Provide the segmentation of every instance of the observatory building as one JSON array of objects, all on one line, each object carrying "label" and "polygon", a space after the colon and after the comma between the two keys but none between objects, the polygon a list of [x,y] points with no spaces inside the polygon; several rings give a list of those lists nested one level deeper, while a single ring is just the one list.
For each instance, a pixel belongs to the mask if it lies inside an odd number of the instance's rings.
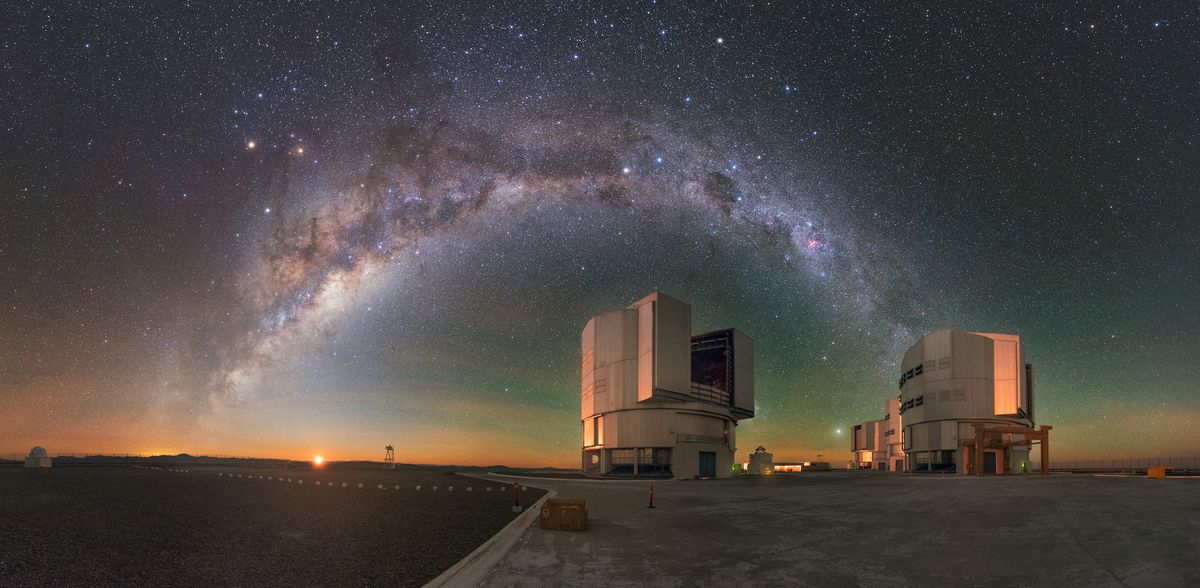
[{"label": "observatory building", "polygon": [[25,468],[48,468],[52,467],[52,461],[45,449],[39,446],[36,446],[31,449],[29,454],[25,460]]},{"label": "observatory building", "polygon": [[901,363],[900,395],[888,400],[886,418],[855,426],[851,444],[860,468],[889,469],[900,471],[953,471],[978,475],[1028,472],[1030,451],[1032,444],[1040,443],[1043,474],[1048,464],[1048,425],[1035,430],[1033,372],[1032,364],[1026,363],[1019,336],[1012,335],[940,330],[926,335],[906,352]]},{"label": "observatory building", "polygon": [[590,318],[582,331],[582,472],[590,476],[728,477],[732,474],[736,421],[754,416],[753,341],[743,333],[730,329],[691,335],[691,306],[656,291],[625,308]]},{"label": "observatory building", "polygon": [[885,417],[880,420],[874,420],[853,426],[851,440],[857,466],[861,469],[870,469],[900,471],[905,471],[905,453],[902,441],[903,435],[903,418],[899,396],[887,399]]}]

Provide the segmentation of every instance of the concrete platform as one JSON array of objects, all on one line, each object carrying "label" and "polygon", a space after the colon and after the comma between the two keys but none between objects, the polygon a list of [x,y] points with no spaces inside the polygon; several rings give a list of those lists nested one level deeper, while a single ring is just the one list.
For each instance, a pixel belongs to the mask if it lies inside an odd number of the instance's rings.
[{"label": "concrete platform", "polygon": [[560,497],[587,499],[592,529],[584,534],[528,528],[515,545],[484,577],[487,586],[893,585],[1014,586],[1200,586],[1200,480],[1105,477],[1066,474],[978,478],[857,472],[825,472],[773,478],[655,482],[655,509],[646,508],[648,483],[592,483],[581,481],[521,480],[523,484],[553,489]]}]

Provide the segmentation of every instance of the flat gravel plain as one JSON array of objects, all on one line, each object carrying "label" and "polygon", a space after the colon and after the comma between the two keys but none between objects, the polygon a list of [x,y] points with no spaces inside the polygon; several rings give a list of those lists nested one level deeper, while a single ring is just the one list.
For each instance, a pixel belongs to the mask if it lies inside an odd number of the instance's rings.
[{"label": "flat gravel plain", "polygon": [[[447,569],[512,520],[512,487],[459,476],[440,470],[407,469],[391,471],[331,468],[319,470],[242,468],[237,466],[160,468],[90,465],[37,470],[0,466],[0,586],[108,586],[381,585],[420,586]],[[532,505],[545,491],[530,488],[522,493],[524,506]]]}]

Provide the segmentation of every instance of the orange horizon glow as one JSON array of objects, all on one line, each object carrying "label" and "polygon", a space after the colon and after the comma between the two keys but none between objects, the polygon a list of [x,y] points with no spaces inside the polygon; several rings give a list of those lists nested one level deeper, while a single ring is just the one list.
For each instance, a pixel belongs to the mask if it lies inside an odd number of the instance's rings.
[{"label": "orange horizon glow", "polygon": [[[0,430],[8,431],[0,457],[21,461],[33,446],[45,447],[50,455],[175,455],[184,453],[195,456],[277,459],[311,463],[318,452],[326,462],[365,461],[382,463],[385,444],[396,445],[395,462],[418,465],[481,466],[580,468],[578,434],[570,424],[576,415],[563,416],[550,409],[536,410],[534,422],[570,423],[551,433],[531,433],[521,436],[495,426],[470,429],[435,423],[458,411],[528,419],[514,407],[497,408],[485,403],[467,404],[458,402],[432,415],[428,421],[397,430],[346,432],[334,425],[276,430],[264,428],[256,421],[225,423],[204,422],[182,432],[176,422],[134,413],[103,414],[100,418],[57,418],[52,422],[40,422],[35,393],[10,400],[0,415]],[[1181,443],[1174,435],[1145,439],[1134,447],[1128,440],[1135,430],[1191,431],[1200,415],[1200,410],[1175,410],[1161,414],[1132,412],[1118,405],[1103,407],[1105,413],[1126,417],[1108,426],[1113,435],[1096,435],[1091,422],[1082,425],[1047,415],[1045,423],[1055,425],[1051,438],[1052,461],[1186,457],[1197,455],[1194,443]],[[761,427],[738,434],[737,462],[742,462],[755,446],[762,445],[774,454],[776,462],[826,461],[834,465],[853,460],[845,433],[835,438],[808,442],[793,430]]]},{"label": "orange horizon glow", "polygon": [[[145,457],[185,454],[196,457],[235,458],[309,462],[318,468],[333,462],[324,456],[270,447],[249,447],[239,450],[210,448],[202,449],[164,449],[160,448],[132,450],[111,446],[94,447],[89,450],[82,450],[75,444],[59,444],[48,438],[45,442],[28,442],[29,447],[36,445],[44,446],[52,458],[61,455],[85,456],[90,455],[130,456]],[[396,463],[435,466],[445,465],[471,467],[492,466],[505,466],[517,468],[554,468],[579,469],[577,454],[541,453],[531,451],[506,453],[489,459],[480,457],[486,454],[465,446],[459,451],[428,452],[423,446],[419,451],[396,452]],[[829,462],[833,465],[854,460],[853,452],[829,449],[815,450],[793,447],[781,448],[774,461],[778,463],[798,463],[817,461]],[[1142,455],[1120,455],[1091,452],[1084,453],[1066,452],[1055,454],[1052,445],[1052,461],[1077,461],[1096,460],[1147,459],[1172,457],[1166,452],[1148,452]],[[337,461],[382,462],[382,455],[372,452],[345,451]],[[29,450],[17,447],[0,451],[0,459],[23,459]],[[734,463],[743,463],[748,452],[738,450]],[[441,459],[430,459],[436,452]],[[417,454],[423,454],[424,459],[417,458]],[[823,454],[819,460],[812,456]],[[1185,451],[1176,457],[1185,457]]]}]

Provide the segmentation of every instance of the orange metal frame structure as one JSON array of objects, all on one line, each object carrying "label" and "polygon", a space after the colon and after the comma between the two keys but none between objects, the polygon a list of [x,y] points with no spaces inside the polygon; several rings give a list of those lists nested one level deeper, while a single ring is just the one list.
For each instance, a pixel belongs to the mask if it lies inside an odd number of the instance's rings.
[{"label": "orange metal frame structure", "polygon": [[[971,460],[970,468],[975,476],[983,476],[984,450],[989,449],[1005,449],[1015,446],[1030,446],[1036,441],[1040,446],[1040,472],[1043,476],[1049,473],[1049,432],[1053,426],[1043,425],[1037,429],[1025,427],[996,425],[992,426],[982,421],[969,421],[974,430],[974,439],[962,442],[962,447],[970,450]],[[1005,440],[1003,435],[1023,435],[1023,440]],[[1010,468],[1006,454],[1001,473],[1007,474]]]}]

